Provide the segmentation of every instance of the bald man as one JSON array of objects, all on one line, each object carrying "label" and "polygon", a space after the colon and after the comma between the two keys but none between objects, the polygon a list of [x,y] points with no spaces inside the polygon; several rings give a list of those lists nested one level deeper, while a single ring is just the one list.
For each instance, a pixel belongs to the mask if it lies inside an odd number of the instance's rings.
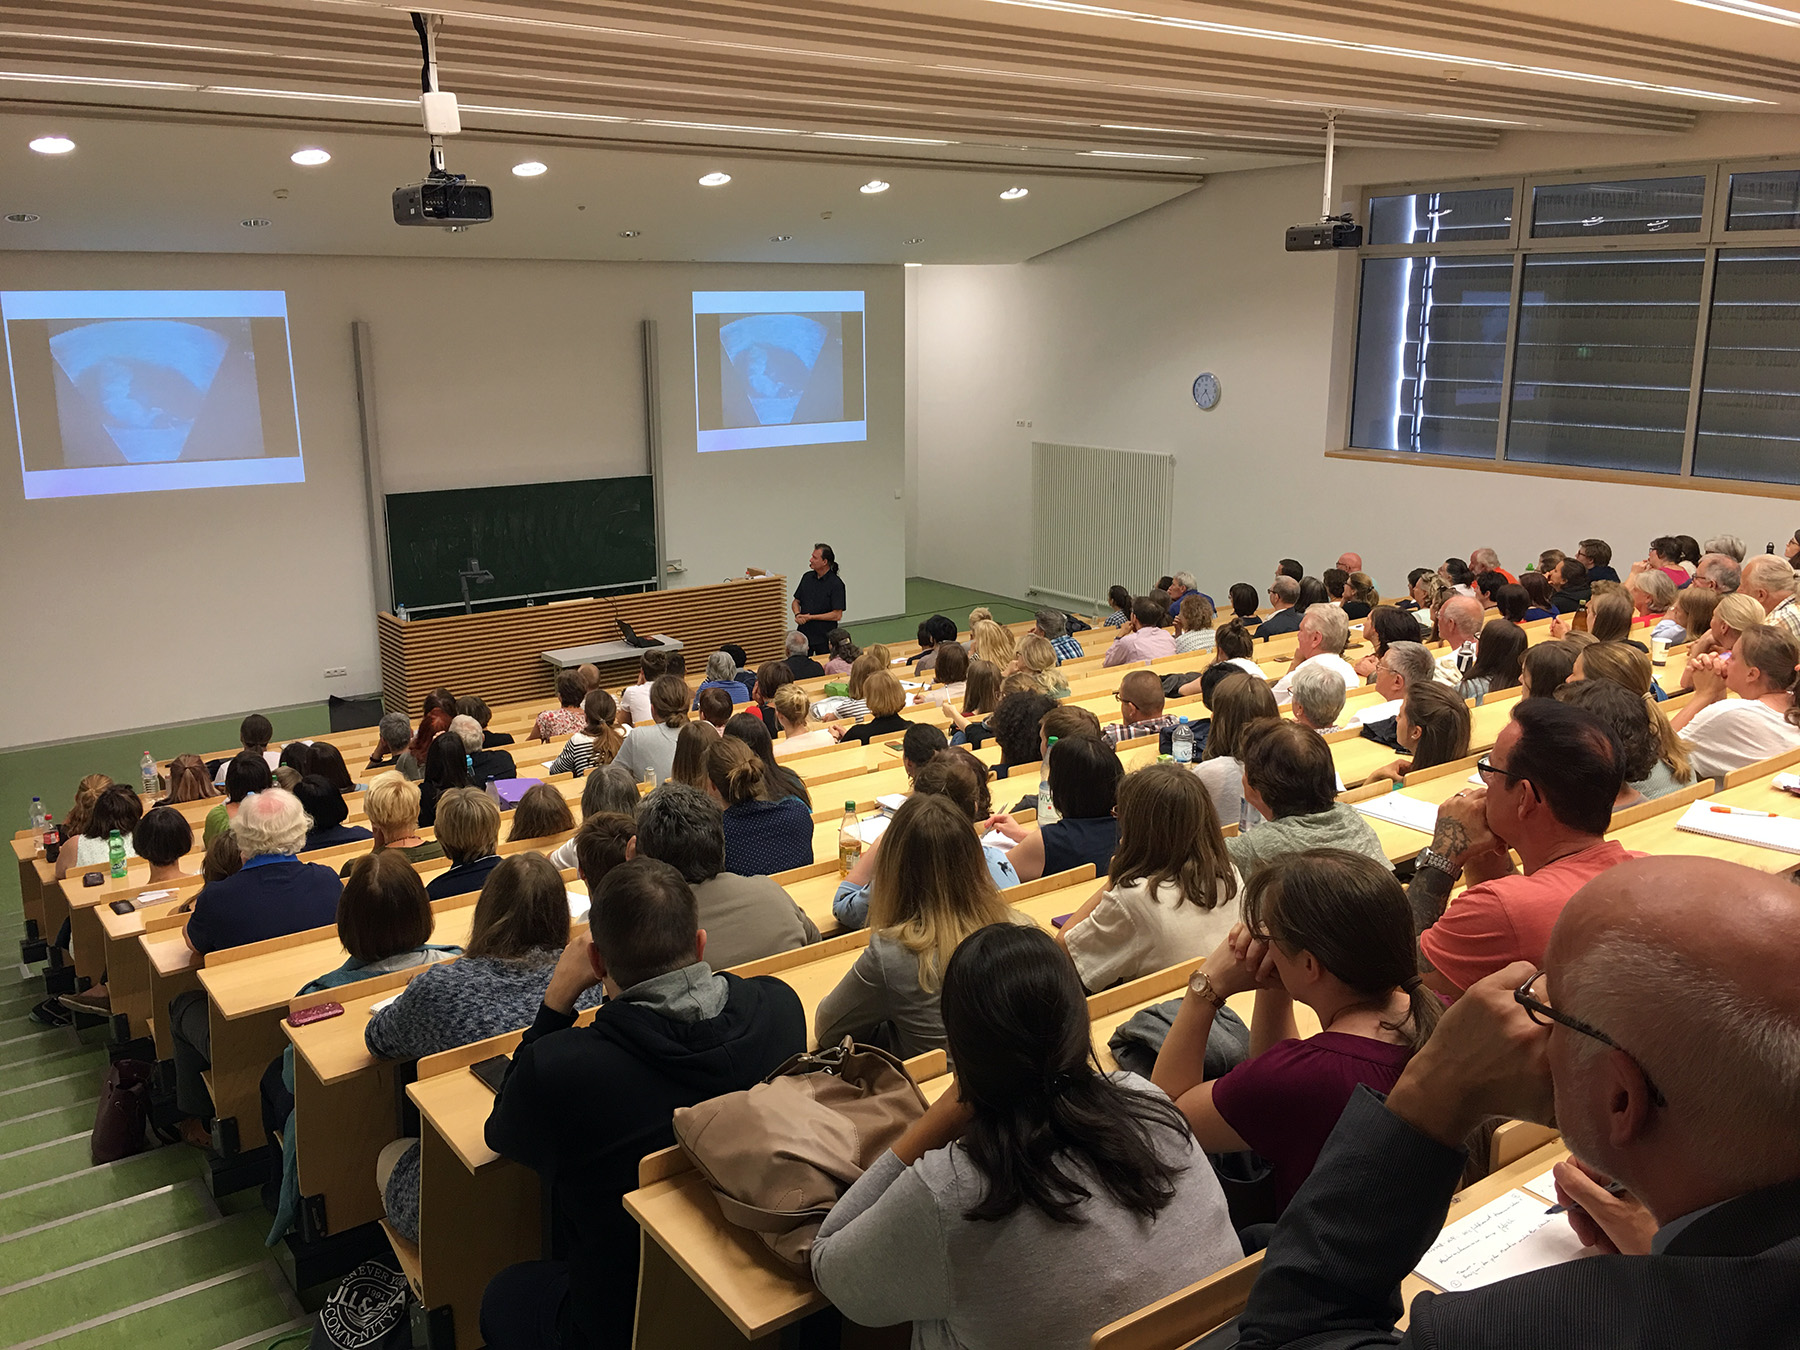
[{"label": "bald man", "polygon": [[1437,614],[1439,634],[1450,650],[1437,659],[1444,679],[1458,682],[1475,659],[1477,641],[1485,619],[1485,609],[1479,600],[1468,596],[1454,595],[1438,607]]},{"label": "bald man", "polygon": [[1360,554],[1350,551],[1346,551],[1340,555],[1336,563],[1337,568],[1348,573],[1355,573],[1363,570],[1363,561]]},{"label": "bald man", "polygon": [[[1121,720],[1103,728],[1102,735],[1108,745],[1115,748],[1122,741],[1155,734],[1161,738],[1161,750],[1167,751],[1169,734],[1179,722],[1179,716],[1164,716],[1165,695],[1160,676],[1151,670],[1139,669],[1128,673],[1121,682],[1117,694],[1121,711]],[[1204,733],[1203,729],[1196,738],[1194,759],[1198,760]]]},{"label": "bald man", "polygon": [[[1784,878],[1710,858],[1657,856],[1625,863],[1588,882],[1562,911],[1541,964],[1514,963],[1477,983],[1445,1016],[1385,1100],[1360,1087],[1270,1243],[1238,1330],[1239,1346],[1348,1350],[1393,1345],[1450,1350],[1648,1350],[1795,1345],[1800,1292],[1800,921],[1800,892]],[[1556,1188],[1577,1238],[1605,1252],[1460,1293],[1418,1296],[1405,1335],[1394,1333],[1401,1281],[1438,1233],[1468,1157],[1462,1143],[1486,1117],[1555,1121],[1578,1162],[1555,1167]],[[1610,1178],[1626,1189],[1616,1197],[1601,1187]]]}]

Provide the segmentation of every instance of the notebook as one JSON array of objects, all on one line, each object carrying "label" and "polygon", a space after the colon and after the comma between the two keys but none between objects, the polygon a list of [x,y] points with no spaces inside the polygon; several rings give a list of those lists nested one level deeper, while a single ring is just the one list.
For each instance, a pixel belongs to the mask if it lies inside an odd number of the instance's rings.
[{"label": "notebook", "polygon": [[1756,814],[1738,814],[1726,808],[1717,808],[1703,800],[1690,805],[1676,824],[1676,829],[1715,838],[1773,849],[1793,854],[1800,854],[1800,819]]},{"label": "notebook", "polygon": [[896,793],[879,796],[874,799],[877,807],[884,812],[890,815],[898,811],[907,799],[906,794]]},{"label": "notebook", "polygon": [[1366,816],[1427,834],[1435,833],[1438,808],[1434,805],[1398,792],[1391,792],[1385,795],[1354,804],[1355,809]]},{"label": "notebook", "polygon": [[1476,1288],[1594,1253],[1595,1249],[1584,1248],[1564,1216],[1547,1214],[1543,1198],[1516,1189],[1447,1226],[1415,1268],[1419,1276],[1449,1292]]}]

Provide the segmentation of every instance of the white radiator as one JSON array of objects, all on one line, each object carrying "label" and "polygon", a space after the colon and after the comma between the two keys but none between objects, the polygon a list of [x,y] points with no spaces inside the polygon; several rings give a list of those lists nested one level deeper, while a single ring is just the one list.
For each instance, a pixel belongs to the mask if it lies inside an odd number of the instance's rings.
[{"label": "white radiator", "polygon": [[1134,595],[1146,592],[1168,567],[1172,551],[1172,499],[1175,461],[1173,455],[1033,442],[1033,518],[1032,593],[1106,613],[1105,597],[1111,585],[1125,585]]}]

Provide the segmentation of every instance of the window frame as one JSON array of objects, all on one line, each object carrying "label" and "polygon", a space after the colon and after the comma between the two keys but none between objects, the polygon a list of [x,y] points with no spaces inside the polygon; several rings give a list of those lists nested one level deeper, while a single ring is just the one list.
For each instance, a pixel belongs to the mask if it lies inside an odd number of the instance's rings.
[{"label": "window frame", "polygon": [[[1726,230],[1731,175],[1800,169],[1800,154],[1697,162],[1677,161],[1536,173],[1411,180],[1362,186],[1355,191],[1360,221],[1372,221],[1371,200],[1377,197],[1512,186],[1514,197],[1512,228],[1508,238],[1429,244],[1364,245],[1344,261],[1352,265],[1348,285],[1339,288],[1349,307],[1337,330],[1347,343],[1333,371],[1341,397],[1333,397],[1338,427],[1326,457],[1490,471],[1558,479],[1598,481],[1800,499],[1800,485],[1694,475],[1694,465],[1719,253],[1723,249],[1800,247],[1800,229],[1758,231]],[[1669,251],[1698,248],[1703,256],[1697,325],[1679,473],[1615,470],[1507,459],[1525,261],[1530,255]],[[1472,255],[1511,255],[1513,269],[1494,452],[1492,458],[1354,447],[1351,442],[1365,260],[1377,258]],[[1694,232],[1532,239],[1528,223],[1536,187],[1574,183],[1664,177],[1704,178],[1699,230]]]}]

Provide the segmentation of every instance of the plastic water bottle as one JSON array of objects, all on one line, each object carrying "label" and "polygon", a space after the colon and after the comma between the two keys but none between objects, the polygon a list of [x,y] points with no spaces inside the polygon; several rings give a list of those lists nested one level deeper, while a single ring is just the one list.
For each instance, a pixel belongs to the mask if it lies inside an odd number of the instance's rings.
[{"label": "plastic water bottle", "polygon": [[140,769],[143,795],[154,796],[159,791],[160,777],[156,763],[149,751],[145,750],[141,756]]},{"label": "plastic water bottle", "polygon": [[40,798],[33,796],[31,803],[31,827],[33,834],[41,836],[46,819]]},{"label": "plastic water bottle", "polygon": [[1187,765],[1193,761],[1193,733],[1187,718],[1184,716],[1179,718],[1178,723],[1171,736],[1171,747],[1173,760],[1178,764]]},{"label": "plastic water bottle", "polygon": [[122,879],[127,876],[126,851],[120,832],[116,829],[109,832],[108,849],[111,878]]},{"label": "plastic water bottle", "polygon": [[1048,768],[1049,759],[1058,738],[1050,737],[1047,743],[1045,759],[1038,786],[1036,812],[1039,829],[1060,820],[1060,815],[1054,804]]},{"label": "plastic water bottle", "polygon": [[839,877],[847,876],[859,859],[863,848],[860,826],[853,799],[845,802],[843,822],[839,833],[838,852]]},{"label": "plastic water bottle", "polygon": [[402,603],[396,607],[395,615],[397,622],[404,624],[408,623],[409,619],[406,606]]},{"label": "plastic water bottle", "polygon": [[653,791],[657,786],[657,779],[654,767],[646,767],[643,774],[642,782],[645,792]]}]

